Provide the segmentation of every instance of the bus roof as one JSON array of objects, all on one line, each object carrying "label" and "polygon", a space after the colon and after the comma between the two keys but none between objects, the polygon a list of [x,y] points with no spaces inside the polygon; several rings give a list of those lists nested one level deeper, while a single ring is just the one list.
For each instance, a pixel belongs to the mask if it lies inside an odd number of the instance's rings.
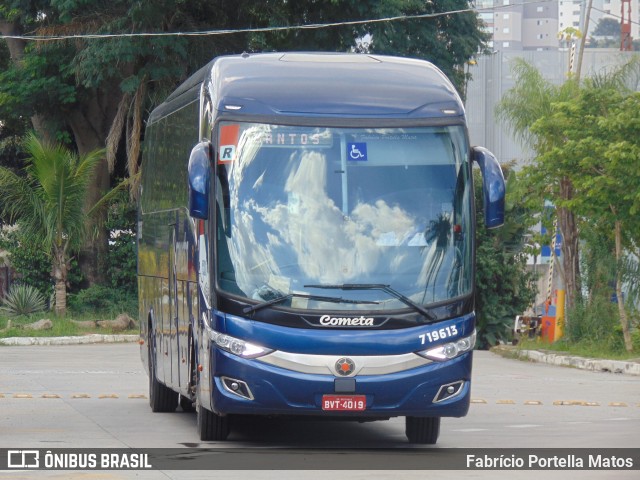
[{"label": "bus roof", "polygon": [[217,57],[187,80],[167,99],[168,103],[205,82],[219,115],[230,114],[281,116],[306,116],[403,119],[460,117],[464,115],[463,104],[453,85],[437,67],[426,61],[396,57],[359,54],[333,53],[267,53]]}]

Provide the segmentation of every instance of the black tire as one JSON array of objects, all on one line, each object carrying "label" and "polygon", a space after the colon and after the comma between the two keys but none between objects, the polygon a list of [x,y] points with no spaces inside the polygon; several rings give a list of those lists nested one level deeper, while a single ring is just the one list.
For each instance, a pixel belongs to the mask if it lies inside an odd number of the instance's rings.
[{"label": "black tire", "polygon": [[149,368],[149,398],[150,406],[153,412],[174,412],[178,405],[178,393],[173,391],[165,385],[159,382],[156,376],[156,364],[154,350],[154,344],[152,340],[151,328],[150,330],[148,344]]},{"label": "black tire", "polygon": [[179,404],[184,412],[194,412],[195,408],[192,400],[187,397],[181,396],[180,397]]},{"label": "black tire", "polygon": [[205,441],[225,440],[228,436],[230,432],[229,418],[218,415],[208,410],[200,405],[197,405],[197,424],[200,440]]},{"label": "black tire", "polygon": [[427,444],[436,444],[439,434],[441,421],[440,417],[408,417],[406,419],[406,435],[410,443]]},{"label": "black tire", "polygon": [[184,412],[196,412],[195,403],[195,399],[197,380],[197,373],[195,353],[194,342],[190,327],[189,334],[189,376],[190,374],[188,389],[189,393],[193,396],[180,395],[179,404]]}]

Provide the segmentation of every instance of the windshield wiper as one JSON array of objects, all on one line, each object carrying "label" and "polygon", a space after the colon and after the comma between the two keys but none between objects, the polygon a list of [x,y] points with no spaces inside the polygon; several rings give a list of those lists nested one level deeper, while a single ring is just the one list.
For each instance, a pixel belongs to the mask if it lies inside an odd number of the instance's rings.
[{"label": "windshield wiper", "polygon": [[306,298],[311,300],[335,303],[362,304],[376,304],[380,303],[375,301],[357,300],[347,299],[340,297],[334,297],[322,296],[298,293],[287,293],[289,294],[284,294],[258,304],[246,307],[243,309],[243,313],[248,314],[269,306],[281,303],[293,297]]},{"label": "windshield wiper", "polygon": [[428,320],[432,322],[436,320],[436,317],[426,309],[401,293],[392,288],[390,285],[382,284],[312,284],[303,286],[306,288],[333,289],[346,290],[381,290],[395,297],[402,302],[425,316]]}]

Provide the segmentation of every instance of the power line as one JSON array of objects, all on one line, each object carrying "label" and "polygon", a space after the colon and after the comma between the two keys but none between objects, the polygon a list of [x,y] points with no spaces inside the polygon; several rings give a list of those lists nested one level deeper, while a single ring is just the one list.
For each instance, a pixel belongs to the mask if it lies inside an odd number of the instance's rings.
[{"label": "power line", "polygon": [[[619,15],[617,15],[612,13],[608,11],[603,10],[596,7],[592,7],[592,9],[604,14],[605,14],[616,19],[620,20],[623,18]],[[635,22],[637,21],[630,20],[630,23],[637,25],[640,25],[640,22]]]},{"label": "power line", "polygon": [[211,36],[248,33],[265,33],[292,30],[308,30],[347,26],[381,23],[421,19],[427,19],[472,12],[493,11],[526,4],[548,3],[555,0],[533,0],[492,7],[478,8],[471,8],[424,14],[408,15],[403,15],[373,19],[347,21],[339,22],[273,27],[265,27],[241,29],[227,29],[185,32],[141,32],[137,33],[97,34],[57,35],[0,35],[0,39],[15,39],[27,41],[52,41],[86,39],[99,39],[122,38],[200,36]]}]

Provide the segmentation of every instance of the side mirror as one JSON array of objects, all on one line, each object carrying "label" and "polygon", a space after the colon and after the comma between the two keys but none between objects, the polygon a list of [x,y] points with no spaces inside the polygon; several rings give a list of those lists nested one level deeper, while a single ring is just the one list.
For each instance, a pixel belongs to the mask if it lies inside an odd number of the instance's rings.
[{"label": "side mirror", "polygon": [[192,149],[190,156],[188,166],[189,200],[189,213],[191,217],[204,220],[208,218],[209,214],[208,210],[209,206],[210,179],[211,163],[211,152],[212,150],[210,142],[205,141],[198,144]]},{"label": "side mirror", "polygon": [[505,207],[505,196],[506,190],[504,177],[500,166],[494,155],[486,149],[482,147],[473,147],[472,152],[472,159],[477,162],[481,170],[483,181],[485,224],[487,228],[495,228],[504,225]]}]

